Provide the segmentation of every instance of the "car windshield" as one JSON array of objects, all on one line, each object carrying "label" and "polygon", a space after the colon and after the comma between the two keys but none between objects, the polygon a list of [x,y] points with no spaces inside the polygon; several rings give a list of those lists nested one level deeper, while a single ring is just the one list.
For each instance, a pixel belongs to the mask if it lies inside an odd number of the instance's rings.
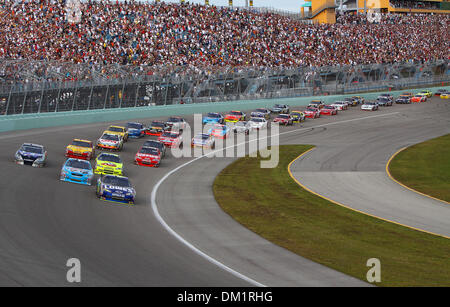
[{"label": "car windshield", "polygon": [[103,183],[109,185],[121,187],[131,187],[130,183],[128,179],[128,178],[123,177],[109,176],[105,176],[103,179]]},{"label": "car windshield", "polygon": [[157,148],[147,147],[142,147],[139,152],[143,154],[156,155],[158,155],[158,150]]},{"label": "car windshield", "polygon": [[74,140],[71,145],[79,147],[84,147],[88,148],[92,147],[90,142],[89,142]]},{"label": "car windshield", "polygon": [[128,123],[127,126],[127,128],[138,129],[142,129],[143,127],[143,125],[138,123]]},{"label": "car windshield", "polygon": [[254,122],[264,122],[264,119],[260,118],[252,118],[251,121]]},{"label": "car windshield", "polygon": [[165,145],[162,144],[162,143],[152,140],[148,141],[146,141],[143,146],[146,147],[153,147],[160,148]]},{"label": "car windshield", "polygon": [[168,132],[164,132],[162,135],[163,137],[176,138],[178,137],[178,134],[176,133]]},{"label": "car windshield", "polygon": [[168,121],[169,122],[181,122],[181,118],[174,117],[170,117]]},{"label": "car windshield", "polygon": [[334,109],[334,107],[332,106],[324,106],[325,109]]},{"label": "car windshield", "polygon": [[242,127],[246,126],[247,122],[244,122],[240,121],[242,122],[238,122],[234,125],[241,127]]},{"label": "car windshield", "polygon": [[88,170],[91,169],[91,166],[89,162],[88,161],[80,160],[69,160],[66,162],[66,166],[68,167],[80,169],[84,169]]},{"label": "car windshield", "polygon": [[230,114],[233,115],[241,115],[241,112],[239,111],[231,111]]},{"label": "car windshield", "polygon": [[302,114],[298,112],[292,112],[291,115],[294,116],[299,116]]},{"label": "car windshield", "polygon": [[102,139],[106,140],[110,140],[117,141],[119,140],[119,136],[110,134],[104,134],[102,137]]},{"label": "car windshield", "polygon": [[274,107],[275,108],[284,108],[284,105],[279,104],[275,104]]},{"label": "car windshield", "polygon": [[220,116],[220,114],[216,113],[209,113],[208,112],[207,117],[214,118],[219,118]]},{"label": "car windshield", "polygon": [[311,104],[319,104],[322,102],[320,101],[313,101],[315,100],[311,101]]},{"label": "car windshield", "polygon": [[115,155],[109,154],[101,154],[98,158],[99,161],[104,161],[118,163],[122,163],[120,157]]},{"label": "car windshield", "polygon": [[264,109],[256,109],[255,112],[266,113],[266,110]]},{"label": "car windshield", "polygon": [[109,129],[109,131],[118,132],[123,132],[124,129],[119,127],[109,127],[108,131]]},{"label": "car windshield", "polygon": [[283,115],[285,114],[277,116],[279,118],[288,119],[289,117],[289,115]]},{"label": "car windshield", "polygon": [[195,136],[195,139],[200,140],[205,140],[209,139],[209,135],[207,134],[202,134]]},{"label": "car windshield", "polygon": [[159,127],[164,128],[165,126],[166,125],[162,122],[158,121],[153,121],[151,125],[153,127]]},{"label": "car windshield", "polygon": [[43,148],[34,146],[27,145],[23,145],[21,148],[21,151],[32,153],[38,154],[42,154],[43,152]]},{"label": "car windshield", "polygon": [[317,109],[313,108],[308,108],[305,110],[310,111],[317,111]]}]

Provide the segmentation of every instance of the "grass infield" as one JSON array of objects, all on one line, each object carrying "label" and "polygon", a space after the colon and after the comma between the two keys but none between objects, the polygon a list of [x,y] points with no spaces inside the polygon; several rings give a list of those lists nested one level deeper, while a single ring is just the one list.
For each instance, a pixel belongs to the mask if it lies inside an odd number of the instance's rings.
[{"label": "grass infield", "polygon": [[298,156],[312,147],[308,145],[282,145],[280,149],[280,162],[277,168],[269,169],[260,168],[261,157],[252,158],[247,157],[237,160],[226,168],[216,177],[213,187],[215,197],[222,209],[243,225],[266,239],[299,255],[365,281],[367,272],[370,268],[366,266],[368,258],[379,258],[381,266],[381,286],[450,286],[450,240],[404,227],[359,213],[336,205],[303,189],[292,180],[287,170],[288,164]]},{"label": "grass infield", "polygon": [[413,189],[423,193],[445,201],[450,202],[450,134],[414,145],[400,152],[394,157],[389,166],[389,171],[394,178],[403,184]]}]

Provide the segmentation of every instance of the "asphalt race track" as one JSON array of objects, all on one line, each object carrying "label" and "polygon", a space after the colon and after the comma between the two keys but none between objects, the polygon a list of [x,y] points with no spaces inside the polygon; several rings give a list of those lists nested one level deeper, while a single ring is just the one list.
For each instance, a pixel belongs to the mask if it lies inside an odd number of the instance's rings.
[{"label": "asphalt race track", "polygon": [[[157,286],[251,286],[255,285],[286,286],[312,285],[335,286],[365,285],[365,283],[304,259],[268,242],[242,227],[219,209],[212,196],[211,187],[214,176],[234,158],[201,158],[181,168],[166,178],[166,174],[193,158],[165,158],[160,168],[139,167],[132,164],[133,157],[143,140],[131,140],[125,144],[121,156],[125,163],[125,175],[129,176],[138,193],[136,206],[117,205],[95,199],[95,188],[59,181],[59,173],[64,160],[65,146],[74,138],[97,139],[107,124],[102,123],[80,126],[0,133],[0,166],[2,173],[0,180],[0,285],[71,285],[66,280],[66,263],[69,258],[80,258],[82,269],[82,286],[134,285]],[[324,117],[291,127],[280,127],[280,144],[314,144],[319,147],[294,164],[293,169],[302,183],[319,193],[334,193],[328,197],[373,213],[410,225],[446,235],[450,233],[449,208],[409,191],[382,177],[387,159],[399,148],[450,132],[450,105],[447,101],[433,98],[431,103],[387,107],[375,112],[364,112],[356,107],[332,117]],[[13,154],[24,141],[44,144],[49,152],[48,167],[40,169],[13,164]],[[151,194],[157,182],[161,182],[155,196],[157,209],[163,221],[187,242],[182,242],[164,228],[151,206]],[[379,189],[372,191],[371,182],[387,189],[382,195],[394,202],[380,201]],[[333,190],[322,189],[321,180],[333,181]],[[198,249],[193,250],[185,244],[191,244]]]}]

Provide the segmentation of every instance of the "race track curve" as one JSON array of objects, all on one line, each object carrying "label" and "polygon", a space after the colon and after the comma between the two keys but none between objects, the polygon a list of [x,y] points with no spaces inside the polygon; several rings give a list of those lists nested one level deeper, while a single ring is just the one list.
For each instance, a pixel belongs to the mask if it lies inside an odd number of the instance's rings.
[{"label": "race track curve", "polygon": [[[80,259],[82,266],[82,285],[211,286],[250,286],[254,284],[233,275],[200,256],[165,230],[155,216],[150,205],[150,195],[155,184],[171,170],[187,162],[192,158],[166,158],[160,168],[143,168],[130,164],[142,140],[129,140],[120,156],[126,162],[125,171],[136,187],[138,194],[136,207],[115,205],[97,200],[93,188],[59,181],[59,171],[65,159],[63,154],[65,146],[75,137],[96,140],[107,123],[87,125],[19,131],[0,134],[1,145],[0,166],[3,172],[0,181],[0,285],[66,285],[67,259],[75,257]],[[162,182],[156,197],[159,213],[171,228],[202,251],[232,269],[264,285],[342,285],[366,285],[361,282],[297,256],[258,237],[235,222],[217,207],[210,190],[214,176],[233,159],[229,158],[202,158],[182,168]],[[435,100],[431,104],[415,105],[398,105],[368,114],[355,108],[333,117],[307,121],[301,126],[281,127],[280,143],[315,144],[321,146],[344,146],[343,140],[349,144],[358,143],[361,149],[384,137],[371,135],[370,142],[362,142],[363,135],[375,129],[384,129],[386,123],[416,122],[421,123],[430,122],[429,131],[407,130],[392,133],[399,145],[374,152],[386,154],[381,160],[376,157],[355,162],[363,170],[377,171],[395,149],[416,141],[448,133],[449,107],[443,101]],[[12,161],[12,156],[20,144],[28,141],[45,144],[49,152],[49,166],[42,169],[17,166]],[[338,170],[340,161],[328,161]],[[449,211],[439,221],[445,223]],[[343,139],[331,139],[330,134]],[[339,129],[347,129],[341,135]],[[435,224],[433,220],[425,224]]]}]

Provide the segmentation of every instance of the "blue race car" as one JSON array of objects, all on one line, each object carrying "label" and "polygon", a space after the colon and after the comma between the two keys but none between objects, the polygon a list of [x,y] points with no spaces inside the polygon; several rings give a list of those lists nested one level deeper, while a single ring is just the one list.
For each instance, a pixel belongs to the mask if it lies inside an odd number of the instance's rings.
[{"label": "blue race car", "polygon": [[60,180],[63,181],[82,184],[87,185],[92,185],[92,179],[94,178],[94,174],[93,169],[89,161],[79,159],[69,158],[65,163],[62,168],[60,176]]},{"label": "blue race car", "polygon": [[99,198],[103,200],[122,203],[130,204],[134,204],[135,200],[136,192],[134,188],[133,189],[130,182],[127,177],[110,175],[105,175],[98,179],[96,193]]},{"label": "blue race car", "polygon": [[132,122],[128,122],[126,126],[128,133],[128,137],[133,138],[138,138],[143,137],[146,133],[147,128],[142,124],[140,123]]},{"label": "blue race car", "polygon": [[202,123],[205,124],[210,124],[208,123],[216,124],[214,123],[223,124],[224,122],[224,116],[219,113],[208,113],[207,115],[203,117]]},{"label": "blue race car", "polygon": [[15,154],[15,163],[22,165],[31,165],[34,167],[42,167],[46,165],[47,152],[44,147],[44,146],[36,144],[28,143],[24,143],[20,148]]}]

